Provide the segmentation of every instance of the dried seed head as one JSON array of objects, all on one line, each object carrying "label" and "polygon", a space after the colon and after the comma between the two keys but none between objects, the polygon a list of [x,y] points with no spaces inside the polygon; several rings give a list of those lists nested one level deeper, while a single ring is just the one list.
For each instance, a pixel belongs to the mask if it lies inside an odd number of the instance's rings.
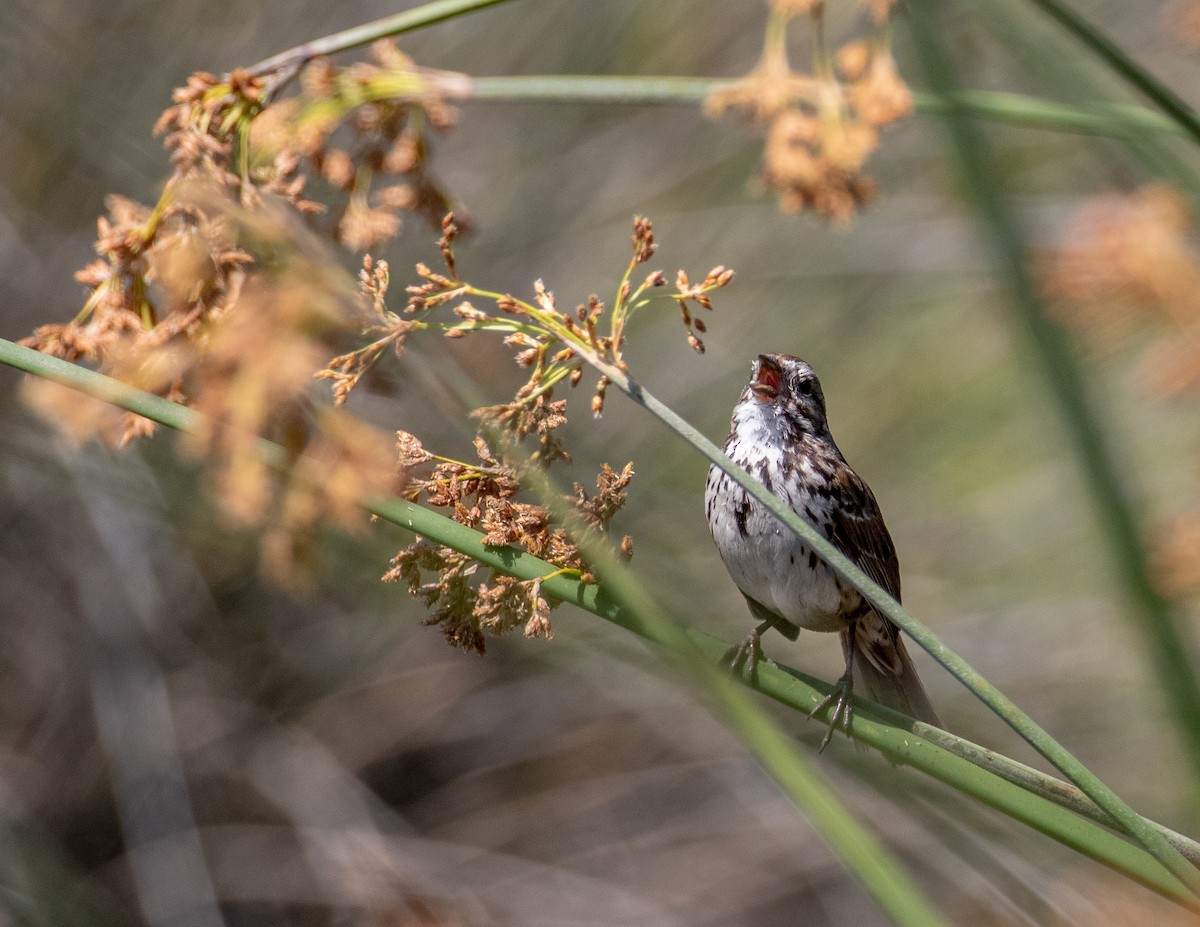
[{"label": "dried seed head", "polygon": [[542,279],[537,279],[534,284],[536,301],[543,310],[549,312],[555,312],[555,301],[553,293],[547,290]]},{"label": "dried seed head", "polygon": [[542,343],[524,332],[513,332],[503,339],[504,344],[514,347],[525,347],[540,348]]},{"label": "dried seed head", "polygon": [[487,321],[490,317],[487,313],[474,307],[470,302],[465,301],[454,307],[453,312],[462,318],[472,321]]},{"label": "dried seed head", "polygon": [[657,249],[651,223],[647,218],[640,216],[634,216],[634,230],[632,238],[634,251],[633,260],[635,264],[643,263],[649,260]]},{"label": "dried seed head", "polygon": [[320,160],[320,169],[323,177],[334,187],[344,192],[348,192],[354,186],[355,170],[354,161],[349,153],[341,149],[328,149]]},{"label": "dried seed head", "polygon": [[855,81],[862,77],[868,66],[871,56],[870,46],[867,41],[859,39],[850,42],[841,47],[836,54],[836,63],[839,70],[848,81]]},{"label": "dried seed head", "polygon": [[453,243],[461,231],[455,221],[454,213],[450,212],[443,217],[441,224],[442,234],[438,241],[438,245],[444,261],[452,276],[457,277],[455,257],[453,250]]},{"label": "dried seed head", "polygon": [[607,376],[601,376],[598,381],[591,402],[591,406],[594,417],[598,418],[602,416],[604,406],[606,390],[609,382]]}]

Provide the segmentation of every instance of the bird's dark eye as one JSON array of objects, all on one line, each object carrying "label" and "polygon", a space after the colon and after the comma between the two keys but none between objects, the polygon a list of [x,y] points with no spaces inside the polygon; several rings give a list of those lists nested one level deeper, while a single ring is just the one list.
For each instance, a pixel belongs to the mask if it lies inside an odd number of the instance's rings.
[{"label": "bird's dark eye", "polygon": [[813,391],[813,381],[807,378],[798,380],[795,387],[796,393],[803,395],[812,395]]}]

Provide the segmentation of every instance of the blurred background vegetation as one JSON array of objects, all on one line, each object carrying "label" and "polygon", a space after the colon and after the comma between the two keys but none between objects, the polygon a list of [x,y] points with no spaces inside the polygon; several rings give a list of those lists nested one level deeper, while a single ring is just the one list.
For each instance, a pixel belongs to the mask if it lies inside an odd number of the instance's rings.
[{"label": "blurred background vegetation", "polygon": [[[554,640],[498,638],[484,659],[448,648],[419,601],[377,580],[408,536],[384,524],[355,539],[329,532],[313,590],[285,590],[259,581],[255,535],[226,527],[170,434],[115,451],[69,447],[16,401],[0,404],[5,439],[0,447],[0,897],[13,924],[874,924],[884,917],[731,737],[628,634],[566,606],[554,612]],[[839,446],[876,491],[901,557],[906,605],[1146,816],[1195,833],[1200,793],[1122,589],[1072,445],[964,195],[940,121],[920,114],[889,129],[870,165],[880,196],[845,228],[782,212],[758,179],[763,139],[733,119],[708,120],[697,106],[468,102],[433,150],[432,169],[476,230],[457,250],[471,281],[526,296],[539,276],[567,302],[610,289],[627,262],[630,217],[650,215],[661,247],[652,267],[734,267],[736,282],[718,295],[702,358],[687,349],[672,306],[637,317],[626,357],[640,382],[719,442],[752,358],[762,350],[801,354],[821,373]],[[152,204],[170,167],[150,128],[190,72],[249,65],[303,41],[396,11],[388,2],[5,2],[0,17],[0,335],[11,339],[76,314],[83,298],[72,273],[91,260],[96,217],[113,191]],[[851,809],[875,826],[952,920],[964,923],[1099,923],[1156,900],[1042,838],[837,738],[819,763]],[[763,46],[763,3],[525,0],[402,37],[398,46],[422,65],[482,74],[742,75]],[[681,621],[734,640],[751,620],[710,543],[701,508],[706,463],[617,394],[593,423],[581,394],[567,437],[581,482],[606,461],[638,471],[615,531],[634,537],[634,566]],[[1138,340],[1103,355],[1080,346],[1090,398],[1147,535],[1196,503],[1200,442],[1196,401],[1148,391]],[[1030,4],[1005,2],[942,16],[966,85],[1075,103],[1134,99]],[[1142,185],[1152,174],[1134,145],[993,121],[986,126],[1012,204],[1035,248],[1056,245],[1083,197]],[[507,353],[428,339],[424,355],[395,365],[396,396],[363,398],[360,408],[386,428],[411,428],[440,453],[468,456],[472,431],[427,384],[422,365],[462,365],[485,396],[500,402],[523,380]],[[1194,87],[1197,61],[1168,5],[1149,2],[1077,4],[1172,87]],[[1032,763],[1031,752],[919,652],[925,682],[951,731]],[[835,636],[807,634],[794,646],[772,641],[768,655],[831,680],[841,668]],[[415,260],[435,261],[434,233],[413,216],[384,253],[399,284]],[[919,91],[922,77],[901,15],[894,46],[902,75]],[[821,726],[780,714],[811,745]],[[16,397],[17,373],[3,370],[4,396]],[[1181,143],[1165,148],[1184,162],[1195,153]]]}]

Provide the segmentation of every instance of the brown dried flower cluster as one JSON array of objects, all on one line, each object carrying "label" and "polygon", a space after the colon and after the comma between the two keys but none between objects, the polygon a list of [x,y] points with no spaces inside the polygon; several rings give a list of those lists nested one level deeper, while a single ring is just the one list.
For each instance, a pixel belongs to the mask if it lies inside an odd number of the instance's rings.
[{"label": "brown dried flower cluster", "polygon": [[[68,360],[90,362],[112,375],[133,374],[146,357],[182,342],[202,347],[215,323],[235,313],[245,282],[257,275],[256,258],[273,258],[246,240],[246,227],[229,221],[229,208],[257,209],[267,202],[284,202],[301,215],[317,214],[325,207],[304,197],[307,180],[297,171],[303,157],[309,158],[325,180],[348,196],[334,231],[341,242],[356,250],[376,244],[399,231],[398,211],[414,210],[436,222],[445,211],[446,197],[429,176],[425,127],[445,129],[453,117],[435,90],[437,72],[423,72],[388,43],[372,47],[377,64],[359,64],[340,71],[321,58],[304,70],[304,95],[266,106],[268,79],[237,70],[223,79],[203,72],[192,75],[155,126],[171,154],[174,173],[153,210],[120,196],[108,197],[108,216],[98,219],[97,259],[75,275],[90,293],[73,321],[42,326],[21,343]],[[118,441],[153,431],[153,424],[129,415]],[[158,390],[184,402],[190,400],[177,377]],[[334,147],[339,128],[351,137],[346,147]],[[378,177],[402,180],[371,190]],[[152,388],[147,380],[135,379],[135,385]]]},{"label": "brown dried flower cluster", "polygon": [[[600,416],[610,378],[627,370],[621,353],[628,321],[668,279],[661,271],[652,271],[636,286],[630,281],[636,269],[653,258],[657,247],[649,220],[634,218],[631,259],[618,286],[611,313],[595,294],[569,312],[559,311],[555,295],[537,280],[531,302],[477,287],[460,278],[453,246],[459,231],[452,214],[444,218],[439,246],[446,274],[420,264],[415,269],[422,282],[407,288],[408,302],[402,314],[387,309],[388,267],[367,257],[360,277],[368,343],[336,358],[317,377],[330,380],[336,401],[341,403],[382,356],[401,353],[413,332],[435,329],[454,339],[482,331],[500,334],[530,375],[510,402],[475,410],[484,430],[498,439],[476,438],[477,465],[431,455],[411,433],[400,432],[400,465],[408,480],[407,497],[443,508],[460,523],[484,532],[487,545],[514,545],[590,581],[579,533],[569,533],[544,505],[518,500],[522,467],[570,459],[556,432],[567,420],[567,400],[553,398],[556,385],[578,386],[588,365],[601,371],[591,398],[592,414]],[[402,579],[434,609],[431,623],[440,624],[452,644],[483,652],[484,635],[523,625],[526,635],[550,634],[549,607],[537,582],[523,582],[496,574],[481,579],[478,565],[450,549],[421,539],[399,554],[385,580]],[[622,504],[634,470],[629,463],[618,473],[605,463],[597,479],[597,493],[592,497],[576,482],[570,507],[587,532],[603,533]],[[688,304],[711,310],[711,291],[728,285],[734,272],[718,266],[696,284],[679,270],[674,291],[664,294],[678,305],[692,349],[702,353],[704,325]],[[538,446],[524,463],[513,460],[521,440],[534,437]],[[618,548],[625,557],[632,553],[632,541],[626,536]],[[416,475],[431,467],[433,472],[422,478]]]},{"label": "brown dried flower cluster", "polygon": [[[183,442],[208,462],[217,501],[240,524],[275,523],[264,541],[264,567],[280,576],[298,561],[302,536],[323,519],[353,529],[363,517],[344,501],[383,492],[396,478],[389,440],[348,419],[345,413],[314,412],[312,375],[327,366],[332,345],[359,324],[358,303],[334,255],[312,235],[313,217],[326,207],[306,197],[307,178],[298,171],[305,157],[346,202],[335,218],[334,238],[355,250],[397,233],[401,209],[440,219],[447,199],[429,175],[426,131],[447,128],[452,115],[434,89],[436,80],[385,43],[373,48],[374,62],[339,70],[320,58],[304,70],[302,96],[271,105],[281,76],[237,71],[223,78],[198,72],[179,90],[157,124],[175,170],[152,209],[116,195],[107,199],[108,215],[98,220],[97,259],[75,275],[89,294],[73,321],[40,326],[23,344],[64,359],[89,363],[111,376],[197,409],[208,427]],[[43,379],[25,385],[28,400],[78,441],[98,436],[118,444],[153,431],[155,423],[81,398]],[[290,456],[277,474],[263,463],[256,444],[264,436],[284,444]],[[348,475],[337,487],[313,479],[314,460]]]},{"label": "brown dried flower cluster", "polygon": [[[1044,258],[1042,276],[1052,311],[1097,351],[1111,352],[1135,339],[1144,346],[1137,376],[1149,391],[1161,397],[1200,396],[1200,243],[1187,202],[1179,193],[1164,185],[1152,185],[1130,193],[1097,195],[1083,204],[1068,223],[1059,246]],[[1161,581],[1165,590],[1176,594],[1200,589],[1200,508],[1180,516],[1162,531],[1158,544]]]},{"label": "brown dried flower cluster", "polygon": [[[272,526],[264,536],[262,568],[275,579],[300,579],[307,537],[323,522],[356,531],[366,522],[360,506],[347,503],[395,490],[397,468],[385,433],[352,420],[345,411],[317,406],[312,374],[327,363],[333,341],[342,338],[357,305],[353,288],[333,256],[284,205],[264,203],[253,209],[234,205],[225,191],[193,185],[177,187],[175,207],[184,220],[177,231],[160,235],[147,263],[159,306],[168,307],[163,321],[148,328],[137,326],[86,346],[56,338],[50,346],[72,346],[75,355],[98,360],[102,369],[118,379],[187,404],[199,412],[198,427],[182,436],[181,448],[204,460],[213,497],[234,524]],[[43,380],[30,380],[24,392],[53,422],[74,430],[78,440],[99,432],[111,438],[120,419],[110,414],[88,421],[72,413],[81,407],[78,397]],[[270,256],[270,264],[238,260],[233,286],[218,275],[208,249],[210,241],[251,240],[257,252]],[[265,460],[259,445],[264,437],[286,448],[286,460]],[[105,306],[81,330],[91,332],[100,321],[130,310]],[[145,419],[127,416],[121,437],[128,441]]]},{"label": "brown dried flower cluster", "polygon": [[456,116],[438,89],[462,79],[457,75],[420,68],[391,43],[383,40],[370,47],[374,63],[362,62],[340,70],[326,59],[316,59],[302,73],[302,95],[275,104],[254,122],[251,138],[256,157],[263,161],[294,163],[306,158],[325,183],[344,196],[344,204],[333,216],[333,234],[349,250],[360,252],[377,247],[400,232],[402,212],[412,212],[435,225],[450,208],[450,198],[434,179],[429,166],[429,133],[446,131]]},{"label": "brown dried flower cluster", "polygon": [[1086,201],[1076,212],[1063,232],[1061,244],[1046,259],[1043,272],[1046,290],[1060,319],[1081,333],[1096,350],[1112,350],[1145,330],[1157,334],[1140,363],[1140,377],[1152,392],[1166,396],[1200,392],[1200,252],[1189,207],[1183,197],[1167,186],[1153,185],[1128,194],[1105,194]]},{"label": "brown dried flower cluster", "polygon": [[[763,179],[779,195],[781,209],[788,213],[812,209],[834,221],[847,222],[874,194],[874,182],[863,173],[866,161],[879,144],[879,129],[912,113],[912,94],[898,73],[890,48],[888,24],[892,0],[864,0],[875,24],[870,39],[855,39],[842,46],[833,59],[826,53],[824,3],[817,0],[774,0],[762,58],[754,70],[739,82],[716,89],[705,103],[708,115],[716,117],[731,111],[765,127]],[[812,25],[815,47],[811,75],[792,71],[787,54],[787,23],[798,15],[807,15]]]},{"label": "brown dried flower cluster", "polygon": [[[96,251],[102,256],[75,275],[90,291],[83,307],[72,322],[45,324],[21,343],[65,360],[90,362],[111,375],[179,401],[185,399],[180,376],[165,378],[158,354],[178,342],[195,343],[203,337],[208,319],[224,315],[237,301],[252,257],[237,245],[224,216],[207,214],[197,203],[180,197],[178,184],[154,212],[121,196],[108,197],[109,216],[99,218]],[[119,430],[105,429],[105,436],[121,443],[154,430],[153,422],[127,413]],[[30,388],[44,393],[46,388],[30,383]]]},{"label": "brown dried flower cluster", "polygon": [[363,501],[396,493],[403,487],[402,474],[397,472],[392,442],[383,432],[339,410],[324,408],[319,413],[313,434],[302,453],[290,467],[272,518],[267,522],[261,544],[261,564],[264,574],[278,581],[296,583],[312,575],[318,531],[325,525],[333,525],[349,533],[363,533],[368,523],[363,511]]},{"label": "brown dried flower cluster", "polygon": [[[446,509],[453,520],[484,533],[485,545],[516,546],[586,581],[594,581],[582,550],[580,532],[568,533],[545,506],[516,500],[522,485],[517,467],[500,459],[483,437],[476,437],[475,449],[479,464],[466,464],[429,454],[414,435],[398,432],[401,465],[408,477],[406,497]],[[412,594],[423,598],[432,611],[428,623],[440,626],[451,644],[481,653],[485,651],[485,633],[493,636],[521,626],[526,636],[553,636],[549,616],[552,605],[541,593],[542,579],[523,581],[492,571],[484,578],[478,564],[453,549],[420,538],[397,555],[384,581],[404,580]],[[592,497],[576,482],[570,502],[585,531],[600,537],[626,500],[625,491],[634,473],[631,462],[618,473],[605,463],[597,479],[597,493]],[[628,536],[621,543],[623,553],[632,551]],[[432,465],[432,472],[420,479],[417,475]],[[436,575],[431,582],[422,581],[427,572]]]},{"label": "brown dried flower cluster", "polygon": [[[460,230],[452,213],[443,219],[439,247],[447,273],[438,273],[422,263],[415,266],[422,283],[407,287],[408,301],[401,315],[385,306],[389,275],[387,265],[367,257],[360,278],[368,319],[362,333],[372,339],[362,347],[333,359],[317,377],[331,380],[337,401],[344,401],[355,384],[387,352],[402,353],[407,338],[415,331],[436,328],[449,338],[461,338],[478,331],[504,334],[504,343],[516,350],[516,362],[530,371],[528,379],[511,402],[478,410],[480,417],[521,438],[536,434],[541,442],[536,458],[544,463],[568,457],[552,434],[565,420],[565,403],[553,400],[553,388],[564,381],[573,388],[582,381],[584,368],[627,370],[622,351],[628,319],[650,302],[652,292],[667,285],[666,275],[652,270],[636,287],[631,279],[637,268],[651,259],[657,248],[649,219],[634,217],[633,254],[618,287],[611,312],[594,293],[568,313],[559,310],[555,295],[538,279],[531,302],[478,287],[459,277],[453,247]],[[675,291],[664,294],[678,304],[690,347],[702,354],[705,323],[689,310],[689,303],[711,311],[711,292],[729,284],[734,271],[718,266],[693,285],[684,271],[677,272]],[[602,373],[593,391],[592,412],[601,415],[609,377]],[[436,314],[446,309],[456,320],[436,322]],[[491,310],[478,307],[471,299],[493,304]]]},{"label": "brown dried flower cluster", "polygon": [[[567,401],[553,396],[556,385],[578,386],[588,366],[598,371],[589,408],[599,417],[610,381],[627,373],[623,352],[627,323],[657,292],[679,309],[690,347],[703,353],[701,310],[711,310],[711,292],[730,283],[733,272],[717,266],[696,283],[679,270],[673,292],[661,270],[632,279],[657,250],[650,221],[634,219],[632,256],[609,307],[595,295],[565,312],[541,280],[528,300],[478,288],[460,278],[453,246],[462,229],[429,172],[427,131],[446,129],[453,119],[440,91],[461,93],[461,76],[423,70],[386,43],[372,48],[373,62],[340,69],[321,59],[304,66],[300,96],[273,100],[295,72],[192,75],[158,123],[175,170],[154,209],[112,196],[96,242],[99,258],[77,275],[90,294],[74,321],[40,327],[25,343],[192,407],[201,423],[182,444],[206,462],[215,497],[236,523],[265,526],[261,564],[270,575],[294,580],[312,555],[314,534],[325,523],[353,530],[362,525],[362,501],[406,487],[407,497],[445,509],[456,521],[484,532],[485,544],[518,547],[588,581],[592,578],[583,552],[623,505],[633,469],[602,466],[593,495],[576,483],[562,521],[546,506],[519,499],[523,469],[571,459],[558,434],[567,419]],[[430,454],[403,431],[399,469],[389,440],[342,408],[353,390],[384,355],[401,355],[411,335],[428,329],[453,339],[484,331],[498,333],[529,376],[511,401],[480,409],[479,464],[465,464]],[[483,651],[483,635],[521,625],[527,635],[550,635],[549,606],[538,581],[520,582],[497,574],[475,577],[480,569],[460,553],[420,540],[397,556],[387,579],[402,579],[435,610],[432,619],[460,646]],[[443,273],[419,264],[402,311],[388,309],[388,264],[365,254],[356,293],[327,246],[312,232],[326,207],[309,197],[304,165],[311,165],[330,199],[342,202],[328,230],[336,241],[355,252],[375,247],[398,232],[402,210],[440,221]],[[41,380],[28,386],[31,400],[79,438],[98,433],[121,442],[154,429],[148,419],[95,415],[93,407]],[[354,332],[362,346],[328,359]],[[314,379],[331,381],[325,405],[314,392]],[[629,557],[633,543],[625,537],[618,550]],[[521,442],[537,445],[522,461]],[[275,446],[264,461],[263,439]]]}]

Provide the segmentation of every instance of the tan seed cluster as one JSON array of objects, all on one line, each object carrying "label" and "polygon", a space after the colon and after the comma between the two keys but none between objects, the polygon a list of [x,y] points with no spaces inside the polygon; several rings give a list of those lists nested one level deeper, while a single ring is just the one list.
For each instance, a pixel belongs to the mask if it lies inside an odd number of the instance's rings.
[{"label": "tan seed cluster", "polygon": [[[571,459],[561,437],[569,402],[554,391],[578,387],[589,369],[597,372],[588,407],[599,417],[612,379],[627,371],[623,351],[631,318],[652,303],[678,307],[691,348],[701,353],[712,292],[729,284],[734,272],[717,266],[696,283],[679,270],[673,290],[664,272],[639,270],[658,250],[651,222],[640,216],[633,221],[632,255],[609,301],[593,294],[571,308],[539,279],[526,299],[477,287],[461,277],[454,245],[465,229],[429,170],[430,133],[445,130],[454,118],[441,93],[461,77],[420,68],[387,42],[372,47],[372,60],[341,69],[320,58],[302,69],[299,95],[277,100],[293,73],[192,75],[157,124],[175,171],[153,209],[115,196],[98,224],[97,259],[77,274],[89,295],[74,321],[40,327],[25,343],[63,358],[90,363],[107,374],[196,409],[204,425],[181,444],[204,462],[213,495],[231,521],[263,528],[261,563],[265,574],[283,581],[304,582],[322,525],[361,530],[363,501],[399,491],[483,533],[485,544],[523,549],[586,581],[595,581],[582,550],[606,534],[626,499],[634,467],[601,467],[594,492],[577,483],[564,502],[571,530],[544,503],[524,498],[523,473]],[[456,338],[494,334],[528,376],[511,400],[477,410],[476,464],[434,456],[407,430],[398,431],[399,465],[388,438],[347,411],[352,393],[383,359],[400,356],[423,331]],[[482,652],[485,636],[519,626],[529,636],[551,636],[550,609],[540,581],[522,582],[483,569],[461,554],[421,539],[397,555],[386,579],[402,580],[431,606],[431,619],[457,645]],[[375,248],[400,232],[405,212],[424,216],[439,226],[440,271],[419,264],[401,309],[389,308],[389,266],[366,252],[355,288],[326,239],[357,253]],[[39,381],[29,385],[30,400],[75,436],[125,441],[153,430],[149,420],[125,416]],[[264,463],[263,439],[282,448],[286,459]],[[613,545],[622,558],[632,556],[632,539]]]},{"label": "tan seed cluster", "polygon": [[[1191,211],[1183,196],[1165,185],[1153,185],[1128,193],[1106,193],[1083,202],[1066,226],[1059,244],[1042,259],[1041,276],[1052,312],[1096,351],[1112,352],[1130,343],[1140,344],[1142,353],[1137,376],[1151,393],[1162,397],[1195,399],[1200,393],[1200,245]],[[1156,540],[1157,575],[1163,590],[1173,595],[1200,593],[1200,506],[1194,506],[1162,527]]]},{"label": "tan seed cluster", "polygon": [[[847,222],[874,194],[874,182],[863,172],[867,161],[879,144],[880,129],[912,113],[912,94],[898,73],[889,43],[888,19],[892,4],[887,0],[868,1],[875,27],[870,39],[854,39],[845,44],[830,61],[826,55],[824,4],[815,0],[775,0],[763,54],[756,68],[740,81],[713,91],[705,105],[710,117],[732,112],[765,128],[763,179],[777,193],[784,212],[814,211],[836,222]],[[803,16],[811,23],[815,52],[810,73],[795,72],[788,61],[786,24],[792,19]]]}]

